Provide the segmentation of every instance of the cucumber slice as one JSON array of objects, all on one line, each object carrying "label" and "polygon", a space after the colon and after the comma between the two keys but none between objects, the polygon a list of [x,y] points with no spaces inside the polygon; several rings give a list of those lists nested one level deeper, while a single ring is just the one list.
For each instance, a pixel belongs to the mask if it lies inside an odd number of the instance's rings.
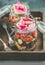
[{"label": "cucumber slice", "polygon": [[18,39],[18,43],[21,44],[24,42],[20,39]]},{"label": "cucumber slice", "polygon": [[26,44],[30,44],[32,42],[26,42]]}]

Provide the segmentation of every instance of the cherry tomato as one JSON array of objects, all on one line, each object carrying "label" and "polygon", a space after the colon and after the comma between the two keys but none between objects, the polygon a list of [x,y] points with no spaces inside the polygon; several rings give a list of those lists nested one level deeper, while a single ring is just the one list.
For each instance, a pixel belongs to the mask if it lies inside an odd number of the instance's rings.
[{"label": "cherry tomato", "polygon": [[31,39],[28,40],[32,41],[33,40],[33,36],[28,37]]},{"label": "cherry tomato", "polygon": [[32,31],[32,35],[35,37],[37,37],[37,31],[36,29],[33,33]]},{"label": "cherry tomato", "polygon": [[10,16],[9,19],[12,23],[15,23],[15,21],[14,17]]},{"label": "cherry tomato", "polygon": [[31,40],[30,39],[28,36],[27,41],[27,42]]},{"label": "cherry tomato", "polygon": [[23,41],[27,42],[30,41],[30,38],[25,38],[27,37],[23,38]]},{"label": "cherry tomato", "polygon": [[22,39],[24,40],[22,41],[27,42],[27,38],[26,37]]},{"label": "cherry tomato", "polygon": [[21,34],[21,37],[25,37],[25,35],[23,34]]}]

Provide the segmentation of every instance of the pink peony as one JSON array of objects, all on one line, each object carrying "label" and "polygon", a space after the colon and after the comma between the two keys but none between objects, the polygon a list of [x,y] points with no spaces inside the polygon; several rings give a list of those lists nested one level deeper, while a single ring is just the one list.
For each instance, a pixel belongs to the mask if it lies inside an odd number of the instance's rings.
[{"label": "pink peony", "polygon": [[27,26],[25,25],[20,25],[20,29],[22,30],[26,30],[27,28]]},{"label": "pink peony", "polygon": [[31,30],[35,25],[34,20],[28,17],[29,18],[22,18],[16,25],[19,29],[24,30]]},{"label": "pink peony", "polygon": [[23,18],[22,20],[22,24],[30,23],[29,24],[30,26],[30,24],[35,22],[32,18],[26,17],[28,18]]},{"label": "pink peony", "polygon": [[14,6],[16,13],[22,13],[20,14],[27,12],[27,10],[26,6],[20,3],[21,2],[16,2],[18,3],[14,4]]},{"label": "pink peony", "polygon": [[18,29],[22,30],[26,30],[27,29],[27,25],[24,25],[19,22],[16,24],[16,25]]}]

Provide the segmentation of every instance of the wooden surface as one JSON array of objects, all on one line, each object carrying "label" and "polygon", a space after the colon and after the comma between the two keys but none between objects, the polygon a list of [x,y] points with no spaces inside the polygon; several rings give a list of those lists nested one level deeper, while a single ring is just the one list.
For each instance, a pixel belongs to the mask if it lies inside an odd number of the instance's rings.
[{"label": "wooden surface", "polygon": [[[42,49],[43,51],[43,45],[42,36],[40,32],[38,32],[38,38],[35,49],[33,50],[35,51],[20,51],[16,50],[8,51],[4,51],[3,46],[3,45],[0,41],[0,60],[20,60],[18,61],[23,60],[23,61],[26,60],[24,61],[28,60],[26,61],[33,60],[39,60],[37,61],[42,60],[40,61],[45,60],[45,52],[41,51]],[[6,32],[1,25],[4,21],[5,22],[8,23],[5,21],[4,20],[3,18],[1,21],[0,19],[0,36],[8,46],[8,38]],[[15,47],[15,46],[14,45],[14,47]],[[2,51],[1,52],[1,50],[2,50]]]},{"label": "wooden surface", "polygon": [[[40,32],[38,32],[38,37],[35,49],[32,51],[39,51],[44,48],[42,47],[43,45],[43,43]],[[6,32],[0,24],[0,39],[1,37],[6,44],[7,46],[8,44],[8,38]],[[4,46],[3,45],[0,40],[0,48]],[[2,51],[3,51],[3,50],[2,49]],[[15,50],[14,49],[14,51],[15,51]],[[18,50],[17,49],[17,51],[18,51]]]},{"label": "wooden surface", "polygon": [[[8,44],[8,38],[6,32],[2,26],[2,24],[3,22],[7,24],[8,27],[9,25],[8,20],[9,22],[8,18],[8,14],[4,16],[5,17],[0,18],[0,38],[2,38],[6,44],[7,46]],[[41,51],[39,50],[43,49],[43,36],[38,30],[38,35],[37,39],[36,46],[34,50],[35,51]],[[3,45],[0,41],[0,48],[4,46]],[[10,31],[9,27],[8,30],[9,31]]]}]

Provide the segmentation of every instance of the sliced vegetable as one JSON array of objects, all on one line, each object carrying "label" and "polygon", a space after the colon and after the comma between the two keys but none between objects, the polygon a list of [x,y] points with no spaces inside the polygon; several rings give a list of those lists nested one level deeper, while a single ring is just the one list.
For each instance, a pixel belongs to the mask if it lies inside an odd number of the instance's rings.
[{"label": "sliced vegetable", "polygon": [[26,37],[22,39],[24,40],[22,41],[27,42],[28,41]]},{"label": "sliced vegetable", "polygon": [[26,42],[26,44],[30,44],[32,42]]},{"label": "sliced vegetable", "polygon": [[30,39],[28,40],[32,41],[33,40],[33,36],[30,36]]},{"label": "sliced vegetable", "polygon": [[16,37],[21,39],[24,40],[22,39],[26,36],[25,35],[21,33],[17,33],[16,36]]},{"label": "sliced vegetable", "polygon": [[21,44],[24,42],[20,39],[18,39],[18,43]]},{"label": "sliced vegetable", "polygon": [[37,35],[37,31],[36,29],[33,33],[32,31],[32,34],[35,38]]},{"label": "sliced vegetable", "polygon": [[25,34],[21,34],[21,37],[25,37]]},{"label": "sliced vegetable", "polygon": [[20,37],[23,41],[23,38],[26,36],[23,34],[21,34]]},{"label": "sliced vegetable", "polygon": [[34,38],[32,41],[34,41],[36,39]]}]

